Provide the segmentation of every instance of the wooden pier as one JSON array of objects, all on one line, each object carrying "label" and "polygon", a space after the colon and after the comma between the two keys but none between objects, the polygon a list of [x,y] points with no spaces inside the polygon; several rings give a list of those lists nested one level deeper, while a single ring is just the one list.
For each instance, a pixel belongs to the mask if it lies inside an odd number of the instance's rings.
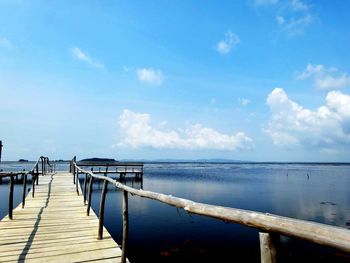
[{"label": "wooden pier", "polygon": [[35,197],[28,193],[24,209],[21,204],[13,210],[12,216],[12,220],[7,216],[0,221],[0,262],[92,262],[96,261],[101,262],[121,262],[121,256],[122,252],[118,245],[112,238],[106,229],[103,227],[103,239],[97,240],[99,221],[94,212],[87,216],[82,193],[79,186],[79,195],[77,195],[76,188],[71,179],[73,174],[66,172],[61,172],[57,173],[48,173],[44,176],[40,176],[39,184],[35,187]]}]

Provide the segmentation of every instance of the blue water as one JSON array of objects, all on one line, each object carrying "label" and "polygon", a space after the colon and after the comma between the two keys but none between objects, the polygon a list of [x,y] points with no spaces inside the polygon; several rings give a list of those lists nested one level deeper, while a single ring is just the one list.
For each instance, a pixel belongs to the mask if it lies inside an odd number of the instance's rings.
[{"label": "blue water", "polygon": [[[350,218],[350,165],[310,164],[263,164],[179,163],[146,163],[142,189],[169,194],[205,203],[265,212],[338,226],[346,228]],[[234,259],[241,258],[240,262],[259,262],[259,247],[258,230],[201,216],[193,215],[186,212],[158,202],[129,195],[129,249],[127,255],[131,262],[215,262],[224,261],[228,258]],[[337,251],[294,239],[282,237],[279,257],[284,262],[350,262],[350,257]],[[121,244],[122,234],[121,211],[122,196],[120,191],[110,185],[106,201],[105,225],[116,241]],[[0,198],[5,201],[0,204],[0,217],[7,215],[7,203],[8,185],[0,184]],[[92,200],[92,208],[98,213],[102,183],[95,182]],[[15,202],[20,203],[21,187],[17,187]],[[140,189],[141,183],[128,181],[128,184]]]}]

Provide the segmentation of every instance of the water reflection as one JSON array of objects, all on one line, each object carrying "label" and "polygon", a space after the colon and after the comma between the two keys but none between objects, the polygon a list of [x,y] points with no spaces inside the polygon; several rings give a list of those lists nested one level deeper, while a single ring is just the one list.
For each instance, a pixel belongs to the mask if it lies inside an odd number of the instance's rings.
[{"label": "water reflection", "polygon": [[[348,227],[350,216],[350,191],[348,187],[350,180],[350,165],[294,164],[228,164],[158,163],[156,164],[145,164],[144,183],[130,181],[125,182],[130,186],[186,198],[199,202],[265,212],[344,227]],[[201,216],[191,215],[184,211],[155,201],[129,195],[129,247],[128,258],[133,262],[210,262],[225,261],[233,255],[237,258],[244,257],[244,262],[259,262],[259,243],[257,230],[235,224],[231,224]],[[282,262],[347,262],[349,258],[343,257],[332,250],[323,248],[309,243],[283,237],[283,255]],[[115,186],[109,185],[106,200],[105,226],[120,245],[122,237],[122,194]],[[98,214],[101,192],[104,183],[95,181],[93,185],[92,208]],[[7,195],[8,186],[0,185],[2,197]],[[82,181],[85,176],[80,175]]]},{"label": "water reflection", "polygon": [[[271,213],[345,227],[349,216],[350,199],[347,187],[349,180],[349,166],[343,166],[287,165],[235,164],[202,164],[198,166],[193,164],[146,164],[145,168],[144,181],[144,189],[165,193],[186,198],[200,202]],[[189,214],[183,211],[155,201],[132,196],[129,201],[130,229],[130,248],[128,256],[132,262],[145,262],[146,260],[154,262],[204,262],[224,260],[234,251],[236,257],[244,257],[246,262],[259,262],[259,250],[258,235],[256,230],[234,224],[230,224],[204,217]],[[306,259],[322,262],[346,262],[346,258],[336,256],[334,251],[292,239],[284,238],[285,254],[284,262],[293,262]],[[120,243],[122,234],[121,229],[121,196],[119,191],[108,195],[106,213],[107,211],[106,225],[115,239]],[[95,192],[93,208],[98,211],[100,193]]]}]

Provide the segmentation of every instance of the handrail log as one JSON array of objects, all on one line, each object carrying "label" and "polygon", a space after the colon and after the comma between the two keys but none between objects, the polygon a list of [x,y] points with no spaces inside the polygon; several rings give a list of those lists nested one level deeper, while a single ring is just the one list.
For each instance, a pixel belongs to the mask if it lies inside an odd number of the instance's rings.
[{"label": "handrail log", "polygon": [[127,186],[107,177],[96,175],[89,171],[86,171],[74,164],[82,173],[88,173],[92,177],[103,180],[107,180],[111,183],[116,185],[120,189],[124,190],[132,194],[162,202],[176,207],[181,208],[190,213],[207,216],[225,221],[236,223],[255,228],[267,232],[274,233],[304,240],[338,249],[350,253],[350,231],[343,228],[297,219],[290,218],[271,214],[233,208],[206,204],[155,192],[135,189]]}]

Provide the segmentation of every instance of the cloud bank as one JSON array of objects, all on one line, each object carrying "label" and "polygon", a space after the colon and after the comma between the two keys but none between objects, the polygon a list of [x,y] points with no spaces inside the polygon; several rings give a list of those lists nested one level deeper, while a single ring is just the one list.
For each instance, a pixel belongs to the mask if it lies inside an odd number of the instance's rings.
[{"label": "cloud bank", "polygon": [[200,124],[195,124],[184,129],[165,131],[151,125],[151,115],[144,113],[138,113],[125,109],[119,119],[119,126],[123,136],[119,146],[129,146],[135,148],[144,147],[161,148],[194,149],[205,149],[228,150],[232,151],[240,149],[250,149],[252,146],[252,139],[247,136],[242,132],[230,135],[221,133],[211,128],[204,127]]},{"label": "cloud bank", "polygon": [[284,90],[280,88],[276,88],[267,96],[267,104],[270,108],[271,112],[271,117],[267,127],[264,131],[271,137],[275,145],[286,146],[306,146],[310,147],[314,146],[328,148],[341,144],[350,144],[350,96],[339,91],[332,91],[328,93],[325,99],[325,104],[314,111],[305,108],[290,99]]}]

